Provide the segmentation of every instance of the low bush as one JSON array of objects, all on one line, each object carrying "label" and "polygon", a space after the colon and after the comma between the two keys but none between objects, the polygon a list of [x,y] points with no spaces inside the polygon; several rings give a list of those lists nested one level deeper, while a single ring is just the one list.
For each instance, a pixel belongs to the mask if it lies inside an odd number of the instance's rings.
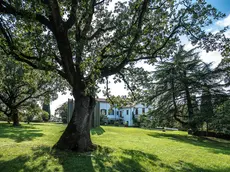
[{"label": "low bush", "polygon": [[120,125],[119,121],[115,121],[114,124],[115,126],[119,126]]}]

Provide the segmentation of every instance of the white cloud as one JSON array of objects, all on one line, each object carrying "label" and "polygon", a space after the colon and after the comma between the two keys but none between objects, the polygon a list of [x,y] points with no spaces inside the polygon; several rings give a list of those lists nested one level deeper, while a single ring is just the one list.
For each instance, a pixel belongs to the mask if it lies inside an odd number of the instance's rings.
[{"label": "white cloud", "polygon": [[[127,95],[128,91],[125,89],[125,85],[124,82],[118,83],[114,83],[113,78],[113,76],[110,76],[109,79],[109,84],[108,86],[111,92],[111,95],[117,96],[120,95]],[[97,96],[100,98],[105,98],[105,97],[102,92],[102,90],[106,90],[105,89],[106,84],[100,84],[99,86],[101,90],[100,94],[99,92]]]},{"label": "white cloud", "polygon": [[223,27],[230,26],[230,13],[227,17],[222,20],[217,21],[216,24],[219,26]]},{"label": "white cloud", "polygon": [[225,36],[228,38],[230,38],[230,30],[229,30],[225,32]]},{"label": "white cloud", "polygon": [[184,49],[188,51],[196,47],[192,45],[191,42],[187,42],[184,47]]},{"label": "white cloud", "polygon": [[[216,67],[221,61],[222,57],[220,52],[216,51],[208,52],[208,53],[204,50],[200,49],[196,49],[201,53],[199,54],[202,61],[206,62],[207,63],[213,63],[213,67]],[[185,45],[185,50],[190,50],[195,47],[189,42]]]},{"label": "white cloud", "polygon": [[[130,90],[125,89],[125,85],[123,81],[120,83],[114,83],[113,78],[113,76],[110,76],[109,79],[109,88],[111,92],[111,95],[118,96],[118,95],[122,96],[123,95],[127,95],[129,91]],[[137,62],[136,67],[142,67],[147,71],[152,71],[154,70],[154,66],[149,65],[142,60],[142,61]],[[99,85],[101,90],[104,90],[105,85],[106,84],[101,84]],[[102,91],[98,94],[98,97],[103,98],[101,97],[105,97],[102,92]]]},{"label": "white cloud", "polygon": [[207,32],[212,32],[214,28],[211,27],[205,30]]},{"label": "white cloud", "polygon": [[212,62],[213,63],[213,67],[216,67],[221,61],[222,57],[220,53],[221,52],[215,51],[207,53],[206,51],[202,50],[200,54],[201,59],[205,62],[208,63]]}]

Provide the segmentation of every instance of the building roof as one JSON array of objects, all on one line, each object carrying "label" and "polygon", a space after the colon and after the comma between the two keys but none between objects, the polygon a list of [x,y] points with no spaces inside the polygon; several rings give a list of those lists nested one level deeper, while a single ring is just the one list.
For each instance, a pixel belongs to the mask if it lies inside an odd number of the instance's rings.
[{"label": "building roof", "polygon": [[97,98],[96,100],[99,102],[107,102],[106,99],[107,98]]}]

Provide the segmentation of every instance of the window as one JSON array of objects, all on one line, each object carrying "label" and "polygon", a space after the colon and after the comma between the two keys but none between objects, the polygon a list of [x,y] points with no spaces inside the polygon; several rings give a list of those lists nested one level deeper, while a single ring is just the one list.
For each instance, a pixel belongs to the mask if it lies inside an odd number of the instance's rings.
[{"label": "window", "polygon": [[146,113],[145,112],[145,108],[142,108],[142,114]]},{"label": "window", "polygon": [[120,111],[120,117],[122,117],[122,111]]},{"label": "window", "polygon": [[128,111],[127,109],[126,114],[129,115],[129,110]]},{"label": "window", "polygon": [[138,108],[135,109],[135,114],[138,115]]},{"label": "window", "polygon": [[114,110],[113,109],[109,109],[108,114],[110,115],[114,115]]},{"label": "window", "polygon": [[119,111],[117,111],[117,117],[119,115]]},{"label": "window", "polygon": [[101,115],[106,115],[106,109],[101,109]]}]

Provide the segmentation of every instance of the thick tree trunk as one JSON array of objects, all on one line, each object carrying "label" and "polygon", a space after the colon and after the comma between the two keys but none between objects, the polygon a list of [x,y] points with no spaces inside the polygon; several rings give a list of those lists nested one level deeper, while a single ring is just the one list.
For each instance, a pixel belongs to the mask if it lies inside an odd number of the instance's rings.
[{"label": "thick tree trunk", "polygon": [[58,149],[65,150],[73,150],[79,152],[84,152],[93,150],[95,147],[92,142],[90,136],[91,121],[94,108],[95,104],[95,98],[88,96],[80,96],[77,100],[75,96],[75,105],[72,117],[66,129],[62,135],[59,140],[53,147]]},{"label": "thick tree trunk", "polygon": [[13,126],[19,126],[19,121],[18,110],[17,109],[13,109],[12,112],[12,113]]}]

